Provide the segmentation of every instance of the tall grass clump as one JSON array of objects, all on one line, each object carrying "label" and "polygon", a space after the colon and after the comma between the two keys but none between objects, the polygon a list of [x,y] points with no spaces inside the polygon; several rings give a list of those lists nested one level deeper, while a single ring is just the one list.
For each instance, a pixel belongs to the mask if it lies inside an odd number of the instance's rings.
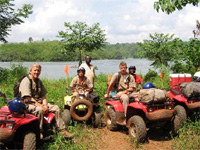
[{"label": "tall grass clump", "polygon": [[21,65],[17,65],[17,66],[13,64],[12,66],[11,64],[11,69],[3,68],[0,67],[0,86],[1,92],[5,93],[7,98],[11,98],[12,100],[13,96],[13,91],[14,83],[18,81],[21,77],[28,74],[27,69],[28,71],[27,67],[25,67]]},{"label": "tall grass clump", "polygon": [[[180,130],[179,128],[179,136],[175,137],[172,142],[172,148],[175,150],[199,150],[200,148],[200,120],[198,119],[197,119],[194,121],[188,120]],[[200,115],[199,113],[198,115]]]}]

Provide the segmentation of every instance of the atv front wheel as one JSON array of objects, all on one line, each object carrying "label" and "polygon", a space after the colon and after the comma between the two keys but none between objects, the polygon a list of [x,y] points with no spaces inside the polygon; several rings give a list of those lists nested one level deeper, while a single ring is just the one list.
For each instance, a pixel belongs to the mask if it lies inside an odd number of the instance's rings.
[{"label": "atv front wheel", "polygon": [[137,116],[132,116],[129,121],[130,126],[129,127],[129,135],[130,135],[132,139],[137,140],[137,141],[142,143],[145,142],[147,132],[146,131],[146,126],[144,121],[141,117],[136,115]]},{"label": "atv front wheel", "polygon": [[23,150],[36,150],[36,134],[34,132],[30,131],[26,132],[24,135],[23,146]]},{"label": "atv front wheel", "polygon": [[172,130],[174,134],[175,135],[176,135],[178,130],[180,129],[183,124],[187,119],[186,111],[185,110],[183,106],[179,105],[177,105],[174,109],[174,118],[172,124]]},{"label": "atv front wheel", "polygon": [[64,109],[63,116],[63,121],[64,121],[66,125],[70,123],[71,119],[70,111],[68,109]]},{"label": "atv front wheel", "polygon": [[109,107],[106,111],[105,115],[106,123],[107,128],[111,131],[114,131],[118,129],[118,126],[116,122],[116,111],[115,113],[114,109],[110,108]]},{"label": "atv front wheel", "polygon": [[101,113],[94,112],[94,119],[92,120],[92,124],[94,128],[98,128],[100,126],[101,122]]},{"label": "atv front wheel", "polygon": [[[89,100],[81,99],[79,100],[74,101],[71,107],[70,108],[70,112],[72,117],[76,120],[80,121],[84,121],[91,117],[91,116],[93,112],[93,106],[92,104]],[[86,106],[86,109],[83,111],[81,111],[75,107],[79,106],[80,105]]]}]

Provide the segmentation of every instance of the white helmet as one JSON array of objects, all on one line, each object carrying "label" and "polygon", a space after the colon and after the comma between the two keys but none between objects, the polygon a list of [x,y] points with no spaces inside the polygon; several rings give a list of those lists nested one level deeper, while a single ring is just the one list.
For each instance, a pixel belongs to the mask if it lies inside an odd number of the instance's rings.
[{"label": "white helmet", "polygon": [[194,81],[200,82],[200,71],[199,71],[195,73],[193,77]]}]

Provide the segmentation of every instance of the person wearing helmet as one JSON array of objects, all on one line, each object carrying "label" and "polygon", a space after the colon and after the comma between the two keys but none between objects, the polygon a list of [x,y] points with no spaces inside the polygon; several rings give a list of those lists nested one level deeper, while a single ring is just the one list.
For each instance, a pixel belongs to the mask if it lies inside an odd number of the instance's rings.
[{"label": "person wearing helmet", "polygon": [[141,77],[139,75],[135,74],[136,70],[136,67],[134,66],[130,66],[129,69],[129,74],[130,74],[134,77],[136,84],[137,89],[140,84],[141,84],[141,87],[143,85],[143,81]]},{"label": "person wearing helmet", "polygon": [[116,97],[119,97],[122,101],[122,102],[124,109],[125,114],[126,116],[127,105],[128,107],[129,101],[129,94],[130,96],[129,90],[133,91],[134,89],[135,91],[136,87],[135,81],[132,75],[130,75],[127,71],[127,66],[126,62],[123,62],[123,61],[119,64],[120,72],[114,74],[112,77],[106,93],[105,98],[108,98],[110,93],[111,89],[116,86],[117,89],[116,89],[118,93],[117,92]]},{"label": "person wearing helmet", "polygon": [[150,82],[148,82],[144,84],[142,88],[143,89],[145,89],[156,88],[154,84]]},{"label": "person wearing helmet", "polygon": [[199,71],[195,73],[193,77],[193,80],[197,82],[200,82],[200,71]]},{"label": "person wearing helmet", "polygon": [[[34,63],[30,66],[29,73],[29,78],[27,77],[24,78],[21,82],[19,88],[19,92],[21,93],[21,97],[28,106],[28,112],[33,114],[39,118],[40,122],[40,127],[41,133],[40,135],[42,139],[43,135],[42,136],[43,129],[43,118],[45,113],[51,112],[55,114],[55,117],[56,123],[61,134],[68,138],[72,138],[73,136],[71,133],[67,132],[66,128],[65,130],[65,124],[61,116],[61,112],[59,106],[57,105],[53,105],[49,103],[48,102],[46,96],[47,92],[42,82],[39,78],[41,71],[42,66],[36,63]],[[30,82],[30,78],[31,79],[32,82]]]},{"label": "person wearing helmet", "polygon": [[95,67],[91,64],[91,56],[90,55],[86,55],[85,58],[85,63],[83,63],[78,67],[82,68],[81,67],[85,68],[85,72],[86,70],[85,75],[91,82],[93,87],[94,87],[94,83],[95,71],[94,72]]},{"label": "person wearing helmet", "polygon": [[8,102],[8,106],[9,110],[12,114],[24,114],[26,110],[26,107],[22,100],[21,100],[18,98],[14,98],[14,99]]},{"label": "person wearing helmet", "polygon": [[91,82],[92,81],[88,79],[85,75],[85,68],[81,67],[77,70],[77,76],[75,76],[72,80],[70,84],[70,86],[73,90],[73,96],[76,97],[78,96],[80,90],[84,91],[85,97],[88,97],[89,92],[91,92],[93,88],[93,86]]}]

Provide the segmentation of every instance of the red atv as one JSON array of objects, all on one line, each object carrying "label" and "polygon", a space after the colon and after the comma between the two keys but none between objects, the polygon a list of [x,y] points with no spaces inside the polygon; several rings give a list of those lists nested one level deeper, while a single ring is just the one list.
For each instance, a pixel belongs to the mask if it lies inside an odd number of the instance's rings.
[{"label": "red atv", "polygon": [[[14,114],[9,111],[8,106],[3,106],[0,110],[0,142],[1,148],[17,149],[30,150],[34,150],[39,146],[41,142],[40,138],[39,119],[33,115],[31,114],[23,113],[25,114]],[[54,134],[55,121],[55,117],[53,113],[48,113],[44,118],[43,122],[44,122],[43,128],[44,130],[44,140],[48,140],[51,139]]]},{"label": "red atv", "polygon": [[6,148],[13,149],[20,149],[18,148],[25,150],[35,150],[37,145],[38,147],[39,145],[40,137],[39,122],[38,118],[33,115],[29,114],[19,114],[15,115],[11,113],[10,112],[7,106],[3,106],[0,110],[0,142],[1,148],[6,149]]},{"label": "red atv", "polygon": [[172,129],[173,133],[176,133],[179,128],[181,127],[182,120],[182,113],[184,109],[177,107],[174,108],[174,105],[169,101],[164,102],[162,103],[148,104],[140,102],[139,99],[130,99],[130,103],[128,106],[126,115],[125,117],[124,110],[124,109],[120,99],[110,97],[106,102],[106,124],[108,129],[111,130],[116,130],[121,126],[126,126],[129,130],[130,137],[139,142],[145,142],[146,140],[147,132],[147,128],[156,127],[167,127],[167,125],[171,124]]},{"label": "red atv", "polygon": [[[170,97],[175,106],[182,107],[186,110],[188,116],[194,112],[196,111],[200,111],[200,97],[192,97],[188,98],[184,97],[181,93],[180,86],[181,83],[190,82],[191,82],[191,74],[170,74],[170,86],[171,90],[169,92]],[[187,116],[186,117],[187,119]]]}]

